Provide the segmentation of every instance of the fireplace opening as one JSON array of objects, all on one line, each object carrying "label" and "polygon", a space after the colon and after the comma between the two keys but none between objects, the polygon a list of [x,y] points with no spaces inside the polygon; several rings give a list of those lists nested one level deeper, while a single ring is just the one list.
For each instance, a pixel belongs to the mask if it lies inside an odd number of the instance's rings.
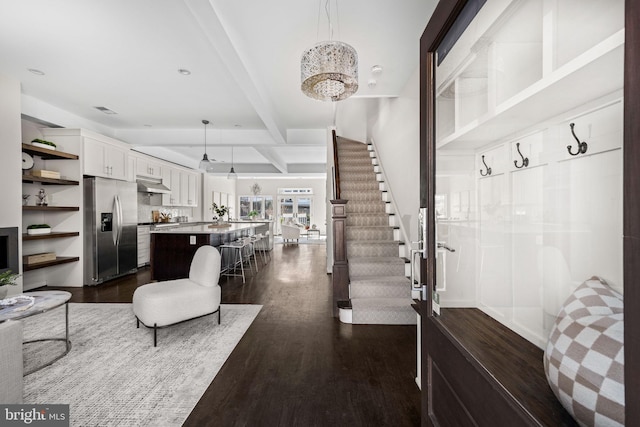
[{"label": "fireplace opening", "polygon": [[8,227],[4,228],[0,228],[0,274],[10,269],[14,274],[19,274],[18,249],[18,227]]}]

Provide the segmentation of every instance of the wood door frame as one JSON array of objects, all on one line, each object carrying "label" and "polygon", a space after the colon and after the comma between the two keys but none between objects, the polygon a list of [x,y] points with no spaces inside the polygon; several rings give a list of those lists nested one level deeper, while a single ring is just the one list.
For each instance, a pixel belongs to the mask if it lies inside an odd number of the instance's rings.
[{"label": "wood door frame", "polygon": [[[640,172],[640,145],[635,141],[640,141],[640,97],[633,96],[640,93],[640,42],[640,1],[625,0],[625,53],[624,76],[624,171],[623,175],[624,195],[623,243],[624,249],[624,296],[625,384],[626,403],[640,396],[640,376],[635,375],[640,367],[640,286],[633,283],[640,275]],[[428,224],[427,259],[420,260],[420,277],[428,278],[426,285],[435,283],[434,235],[435,231],[434,208],[435,164],[435,122],[434,69],[435,49],[451,26],[468,0],[440,0],[420,40],[420,206],[428,208]],[[432,425],[429,415],[429,378],[427,352],[421,351],[422,375],[422,425]],[[625,405],[625,425],[640,425],[640,405]],[[423,335],[428,333],[427,324],[431,315],[431,302],[429,297],[421,303],[421,329]]]}]

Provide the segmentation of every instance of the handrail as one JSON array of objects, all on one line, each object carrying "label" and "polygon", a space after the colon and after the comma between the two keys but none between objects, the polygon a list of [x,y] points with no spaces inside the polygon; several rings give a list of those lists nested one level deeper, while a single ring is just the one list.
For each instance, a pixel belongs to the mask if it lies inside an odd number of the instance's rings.
[{"label": "handrail", "polygon": [[334,190],[335,198],[339,200],[340,198],[340,180],[338,160],[337,137],[335,129],[332,129],[333,149],[333,158],[335,171],[335,175]]}]

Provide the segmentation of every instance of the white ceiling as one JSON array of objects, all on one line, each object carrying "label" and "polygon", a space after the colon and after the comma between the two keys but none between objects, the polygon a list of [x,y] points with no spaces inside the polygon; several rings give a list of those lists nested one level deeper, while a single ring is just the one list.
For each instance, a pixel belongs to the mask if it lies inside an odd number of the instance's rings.
[{"label": "white ceiling", "polygon": [[[300,174],[324,171],[326,160],[326,129],[334,122],[334,104],[310,99],[300,92],[300,57],[304,50],[330,37],[325,10],[328,0],[55,0],[0,0],[0,73],[14,77],[22,82],[23,99],[60,109],[132,145],[138,150],[194,168],[204,153],[204,128],[200,120],[209,119],[207,141],[209,158],[216,158],[219,172],[228,171],[232,145],[235,170],[244,174]],[[349,43],[357,50],[359,58],[359,90],[355,96],[340,103],[356,102],[354,98],[396,97],[418,65],[419,38],[438,0],[344,0],[330,3],[334,39]],[[368,88],[372,65],[384,67],[374,88]],[[104,106],[118,113],[110,116],[96,110],[94,106]],[[182,76],[177,69],[189,69],[192,75]],[[29,69],[42,70],[45,76],[34,75]]]}]

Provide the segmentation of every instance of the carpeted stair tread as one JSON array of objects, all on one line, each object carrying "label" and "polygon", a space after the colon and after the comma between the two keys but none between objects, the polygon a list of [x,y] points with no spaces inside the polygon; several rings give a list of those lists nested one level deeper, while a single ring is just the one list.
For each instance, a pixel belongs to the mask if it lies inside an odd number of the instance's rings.
[{"label": "carpeted stair tread", "polygon": [[405,276],[377,276],[373,277],[361,276],[355,276],[351,278],[351,285],[358,284],[356,285],[365,284],[379,284],[404,285],[410,285],[410,279]]},{"label": "carpeted stair tread", "polygon": [[347,241],[353,240],[370,241],[383,241],[394,240],[394,228],[388,225],[374,226],[357,226],[347,225],[346,230],[346,237]]},{"label": "carpeted stair tread", "polygon": [[387,256],[389,257],[348,257],[349,277],[380,276],[387,276],[392,275],[405,276],[405,261],[400,257]]},{"label": "carpeted stair tread", "polygon": [[347,241],[347,257],[393,257],[399,255],[399,242],[395,241],[368,241],[364,242],[360,241]]},{"label": "carpeted stair tread", "polygon": [[398,276],[390,276],[388,277],[376,277],[351,279],[350,286],[350,298],[411,298],[411,292],[410,279]]},{"label": "carpeted stair tread", "polygon": [[348,227],[371,226],[389,226],[389,215],[385,213],[352,213],[347,216],[347,230]]},{"label": "carpeted stair tread", "polygon": [[417,323],[417,317],[411,305],[414,302],[409,298],[357,298],[351,300],[353,312],[352,324],[385,324],[408,325],[413,325]]}]

